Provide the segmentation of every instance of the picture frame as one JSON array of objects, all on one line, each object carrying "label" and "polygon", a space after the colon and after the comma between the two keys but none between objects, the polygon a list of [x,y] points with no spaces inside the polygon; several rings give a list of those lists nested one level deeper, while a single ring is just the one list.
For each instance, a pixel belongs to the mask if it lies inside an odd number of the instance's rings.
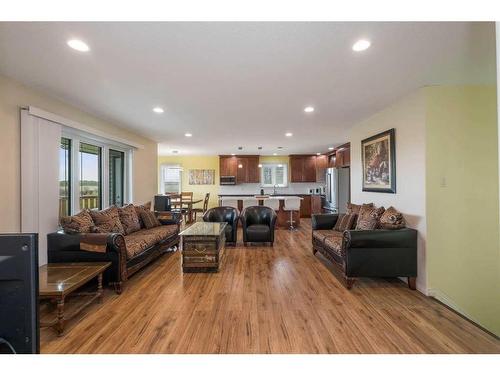
[{"label": "picture frame", "polygon": [[362,191],[367,192],[392,193],[396,194],[396,159],[395,136],[395,129],[393,128],[362,140],[361,145],[362,177]]}]

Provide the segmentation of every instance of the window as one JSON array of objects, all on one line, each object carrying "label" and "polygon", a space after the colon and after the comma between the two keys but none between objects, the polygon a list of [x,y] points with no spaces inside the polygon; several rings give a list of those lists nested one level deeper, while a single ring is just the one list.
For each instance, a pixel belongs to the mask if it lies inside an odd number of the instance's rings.
[{"label": "window", "polygon": [[167,193],[181,193],[181,178],[182,168],[178,165],[161,165],[160,191],[162,194]]},{"label": "window", "polygon": [[63,216],[75,214],[85,208],[90,209],[101,209],[113,205],[122,206],[132,201],[131,193],[132,155],[132,147],[116,142],[70,129],[63,129],[63,136],[61,140],[59,154],[59,176],[60,192],[59,215]]},{"label": "window", "polygon": [[59,153],[59,217],[67,216],[71,214],[71,140],[67,138],[61,138]]},{"label": "window", "polygon": [[98,208],[102,208],[101,167],[101,147],[85,143],[80,143],[79,159],[80,161],[79,167],[80,175],[79,183],[80,189],[80,209],[86,208],[91,209]]},{"label": "window", "polygon": [[287,164],[263,164],[261,170],[261,179],[263,187],[286,187],[288,181],[287,168]]},{"label": "window", "polygon": [[124,168],[125,156],[124,152],[119,151],[111,149],[109,151],[109,180],[108,178],[109,186],[109,203],[119,206],[123,206],[124,202],[123,200],[124,194]]}]

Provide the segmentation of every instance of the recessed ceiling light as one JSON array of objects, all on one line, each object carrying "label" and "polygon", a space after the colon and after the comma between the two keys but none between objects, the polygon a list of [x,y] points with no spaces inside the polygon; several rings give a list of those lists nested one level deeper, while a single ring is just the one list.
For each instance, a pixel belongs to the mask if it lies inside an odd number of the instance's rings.
[{"label": "recessed ceiling light", "polygon": [[277,153],[273,153],[273,156],[277,156]]},{"label": "recessed ceiling light", "polygon": [[163,108],[159,107],[154,107],[153,110],[155,113],[162,113],[164,112]]},{"label": "recessed ceiling light", "polygon": [[318,153],[315,154],[318,156],[320,156],[322,154],[318,152]]},{"label": "recessed ceiling light", "polygon": [[231,153],[232,156],[235,156],[235,153]]},{"label": "recessed ceiling light", "polygon": [[262,168],[262,164],[258,164],[258,168]]},{"label": "recessed ceiling light", "polygon": [[328,150],[334,150],[334,147],[328,147]]},{"label": "recessed ceiling light", "polygon": [[371,46],[371,42],[369,40],[361,39],[354,43],[351,50],[358,52],[363,51],[367,49]]},{"label": "recessed ceiling light", "polygon": [[293,133],[289,132],[285,133],[285,136],[288,137],[292,137],[293,135]]},{"label": "recessed ceiling light", "polygon": [[278,164],[278,168],[279,166],[280,168],[284,166],[282,164]]},{"label": "recessed ceiling light", "polygon": [[185,136],[188,137],[192,137],[192,134],[190,133],[185,133]]},{"label": "recessed ceiling light", "polygon": [[315,108],[311,106],[308,106],[304,108],[304,112],[309,113],[314,112]]},{"label": "recessed ceiling light", "polygon": [[76,39],[71,39],[67,41],[67,45],[73,49],[82,52],[88,52],[90,49],[88,45],[84,42],[82,40]]}]

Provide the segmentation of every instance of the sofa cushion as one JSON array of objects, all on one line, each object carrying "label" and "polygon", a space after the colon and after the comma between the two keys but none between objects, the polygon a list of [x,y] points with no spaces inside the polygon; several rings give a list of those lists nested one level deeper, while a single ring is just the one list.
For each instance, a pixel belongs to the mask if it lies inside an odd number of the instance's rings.
[{"label": "sofa cushion", "polygon": [[149,229],[160,226],[161,224],[154,212],[150,211],[142,211],[140,215],[141,218],[144,225],[146,229]]},{"label": "sofa cushion", "polygon": [[151,201],[146,203],[145,203],[142,205],[134,206],[134,207],[139,218],[139,220],[141,228],[145,228],[144,224],[140,216],[141,212],[147,211],[151,211]]},{"label": "sofa cushion", "polygon": [[406,227],[406,223],[402,213],[397,210],[391,206],[384,212],[380,218],[380,227],[384,229],[400,229]]},{"label": "sofa cushion", "polygon": [[91,232],[93,227],[94,227],[94,223],[88,209],[84,209],[79,213],[75,215],[71,216],[62,217],[60,221],[61,226],[66,233],[87,233]]},{"label": "sofa cushion", "polygon": [[346,214],[354,214],[359,215],[362,208],[363,209],[370,209],[374,207],[374,204],[372,203],[365,203],[361,205],[354,204],[352,203],[348,203],[347,205],[347,209]]},{"label": "sofa cushion", "polygon": [[339,235],[331,235],[326,237],[324,241],[324,245],[334,252],[340,257],[344,256],[343,255],[343,248],[342,250],[343,242],[343,238],[342,233],[338,232],[336,232],[341,234]]},{"label": "sofa cushion", "polygon": [[112,206],[106,209],[98,211],[90,211],[90,214],[93,220],[95,225],[92,232],[101,233],[116,233],[125,234],[124,229],[120,221],[118,210],[117,206]]},{"label": "sofa cushion", "polygon": [[348,230],[352,229],[355,224],[356,219],[357,215],[354,213],[350,214],[340,214],[334,227],[334,230],[342,232],[346,230]]},{"label": "sofa cushion", "polygon": [[124,237],[126,246],[127,259],[130,259],[146,250],[156,244],[163,240],[167,239],[178,232],[178,225],[163,225],[148,229],[143,229],[135,232]]},{"label": "sofa cushion", "polygon": [[355,229],[360,230],[371,230],[375,229],[379,227],[380,219],[385,210],[383,206],[378,208],[373,207],[372,209],[364,208],[366,209],[360,211]]},{"label": "sofa cushion", "polygon": [[120,221],[122,224],[126,235],[130,234],[137,231],[141,229],[139,218],[135,209],[134,205],[130,204],[129,205],[122,207],[118,209]]}]

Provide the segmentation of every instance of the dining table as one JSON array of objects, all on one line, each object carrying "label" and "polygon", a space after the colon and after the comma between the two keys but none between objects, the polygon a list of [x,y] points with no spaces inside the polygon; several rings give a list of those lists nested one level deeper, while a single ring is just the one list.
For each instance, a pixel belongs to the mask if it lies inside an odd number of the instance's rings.
[{"label": "dining table", "polygon": [[183,199],[181,200],[176,200],[178,201],[173,200],[171,201],[171,205],[173,208],[177,208],[181,209],[185,208],[187,212],[187,219],[186,224],[192,223],[193,219],[193,215],[192,212],[193,205],[203,202],[203,199],[195,199],[197,200],[189,199]]}]

